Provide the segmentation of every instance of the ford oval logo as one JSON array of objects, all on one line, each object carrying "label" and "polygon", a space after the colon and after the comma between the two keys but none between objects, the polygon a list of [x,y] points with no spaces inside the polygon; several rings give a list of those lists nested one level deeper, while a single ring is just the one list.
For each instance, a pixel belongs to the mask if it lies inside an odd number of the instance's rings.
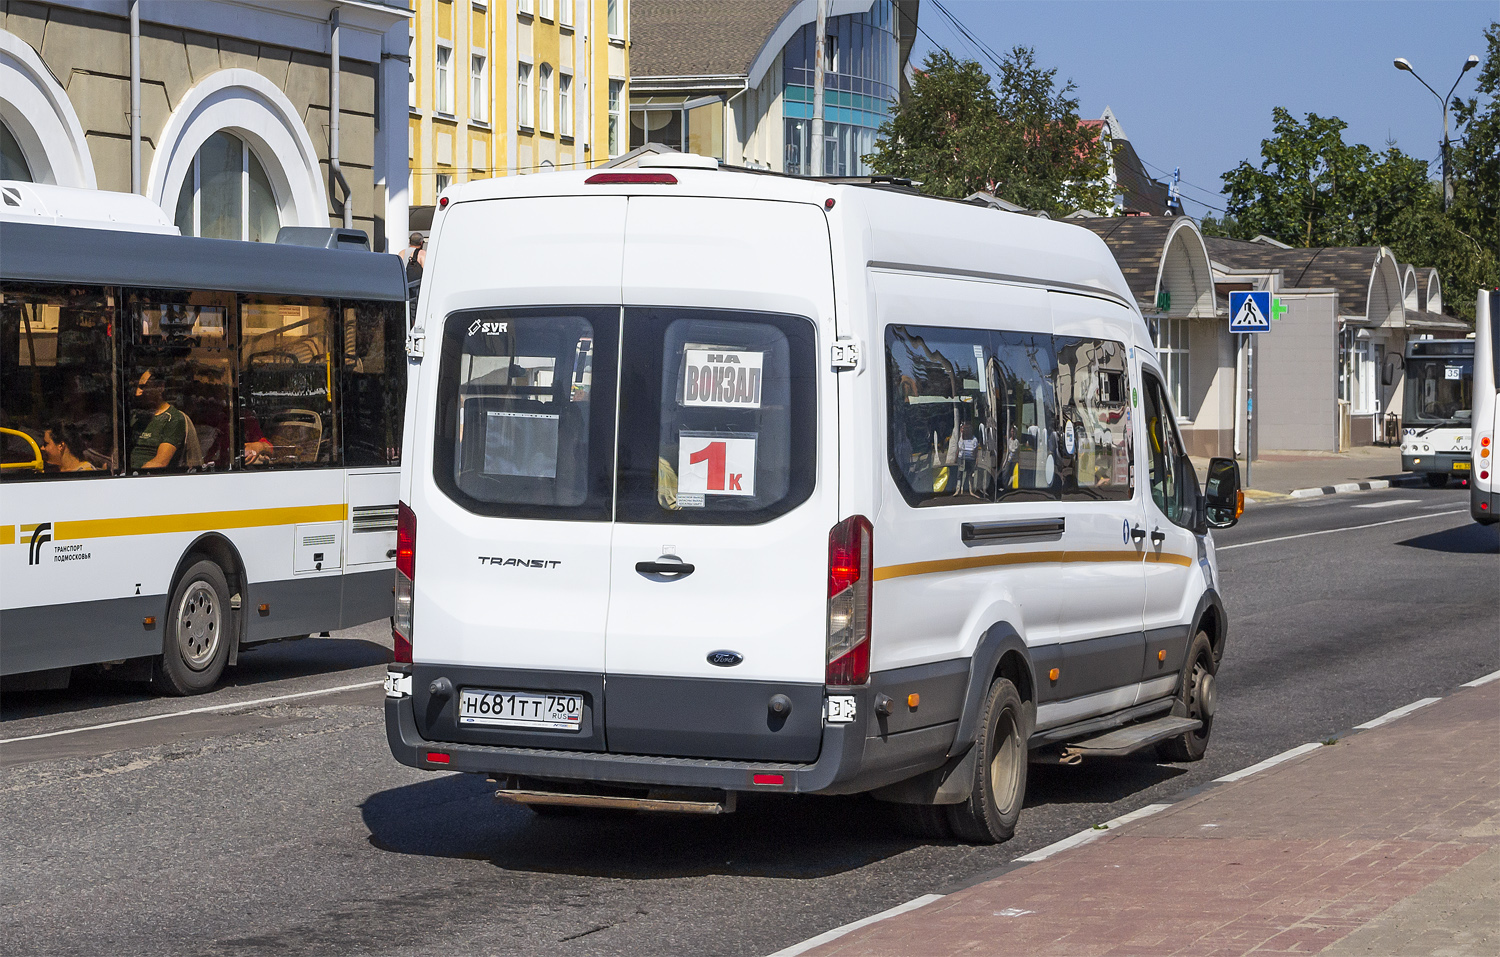
[{"label": "ford oval logo", "polygon": [[717,650],[707,654],[707,660],[710,664],[721,667],[733,667],[743,662],[743,657],[740,653],[729,650]]}]

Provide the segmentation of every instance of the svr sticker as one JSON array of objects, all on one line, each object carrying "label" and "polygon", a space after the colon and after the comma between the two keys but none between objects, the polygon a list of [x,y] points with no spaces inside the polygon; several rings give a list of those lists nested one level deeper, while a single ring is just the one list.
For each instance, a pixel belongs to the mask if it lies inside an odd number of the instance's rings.
[{"label": "svr sticker", "polygon": [[467,333],[470,337],[476,334],[491,335],[502,334],[508,332],[508,322],[487,321],[475,319],[468,328]]}]

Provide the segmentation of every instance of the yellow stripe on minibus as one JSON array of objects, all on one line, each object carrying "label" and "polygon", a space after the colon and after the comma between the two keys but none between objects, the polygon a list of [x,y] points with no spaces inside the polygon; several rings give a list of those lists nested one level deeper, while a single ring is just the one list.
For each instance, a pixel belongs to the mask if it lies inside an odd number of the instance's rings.
[{"label": "yellow stripe on minibus", "polygon": [[343,504],[307,506],[176,514],[57,522],[53,529],[55,541],[138,535],[220,530],[308,523],[344,521],[348,507]]},{"label": "yellow stripe on minibus", "polygon": [[4,526],[0,526],[0,545],[6,545],[15,544],[16,540],[16,533],[15,526],[8,525]]},{"label": "yellow stripe on minibus", "polygon": [[[875,568],[873,579],[877,581],[909,576],[996,566],[1048,563],[1101,563],[1142,561],[1139,551],[1067,551],[1025,552],[910,563]],[[1192,564],[1191,557],[1168,553],[1157,554],[1149,553],[1144,558],[1149,562],[1174,564],[1186,567]]]}]

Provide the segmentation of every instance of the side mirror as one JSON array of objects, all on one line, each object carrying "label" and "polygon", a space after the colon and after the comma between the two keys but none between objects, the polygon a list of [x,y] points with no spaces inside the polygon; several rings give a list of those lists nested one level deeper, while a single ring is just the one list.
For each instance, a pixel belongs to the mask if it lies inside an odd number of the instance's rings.
[{"label": "side mirror", "polygon": [[1210,461],[1204,495],[1205,517],[1208,526],[1215,528],[1226,528],[1234,526],[1244,512],[1244,497],[1238,465],[1235,460],[1227,458],[1214,458]]}]

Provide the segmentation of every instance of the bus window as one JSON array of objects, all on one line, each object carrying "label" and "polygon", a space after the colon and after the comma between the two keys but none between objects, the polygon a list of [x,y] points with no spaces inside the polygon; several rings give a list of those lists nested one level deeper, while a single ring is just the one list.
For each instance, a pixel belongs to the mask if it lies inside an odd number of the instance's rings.
[{"label": "bus window", "polygon": [[128,314],[132,328],[132,347],[126,367],[125,398],[129,410],[125,466],[128,472],[194,469],[208,471],[226,471],[234,457],[232,399],[234,369],[232,346],[233,300],[223,293],[155,290],[129,295]]},{"label": "bus window", "polygon": [[338,466],[341,446],[334,415],[334,356],[339,353],[335,331],[337,315],[331,301],[309,298],[250,296],[241,298],[242,343],[240,360],[241,412],[247,464],[287,467]]},{"label": "bus window", "polygon": [[115,293],[106,287],[6,283],[0,290],[0,440],[0,474],[7,480],[58,474],[103,475],[117,470],[117,416],[115,380]]},{"label": "bus window", "polygon": [[404,349],[404,307],[400,302],[347,302],[343,304],[343,354],[341,396],[345,464],[349,467],[399,466],[405,398],[406,373]]}]

